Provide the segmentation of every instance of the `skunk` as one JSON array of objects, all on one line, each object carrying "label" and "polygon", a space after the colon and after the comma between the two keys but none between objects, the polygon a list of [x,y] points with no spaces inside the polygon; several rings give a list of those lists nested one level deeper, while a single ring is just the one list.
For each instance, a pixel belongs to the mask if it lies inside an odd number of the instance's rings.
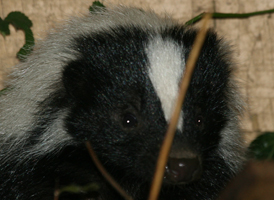
[{"label": "skunk", "polygon": [[[68,191],[60,193],[59,200],[91,199],[98,200],[123,199],[104,178],[93,162],[85,146],[85,141],[89,141],[96,154],[106,169],[130,196],[137,200],[147,199],[161,145],[164,138],[178,93],[180,81],[197,32],[194,28],[185,27],[169,17],[160,17],[151,11],[143,11],[138,8],[121,7],[98,9],[84,17],[71,19],[67,24],[57,28],[35,47],[34,52],[22,63],[17,66],[7,84],[7,89],[0,94],[0,196],[2,200],[53,200],[55,191],[71,185],[82,187],[93,184],[99,188],[79,193]],[[200,55],[180,114],[180,118],[166,168],[162,187],[159,196],[159,200],[204,200],[215,199],[226,184],[241,168],[245,160],[245,149],[239,125],[239,117],[243,111],[243,105],[233,73],[235,68],[231,58],[231,51],[229,46],[211,30],[207,35]]]}]

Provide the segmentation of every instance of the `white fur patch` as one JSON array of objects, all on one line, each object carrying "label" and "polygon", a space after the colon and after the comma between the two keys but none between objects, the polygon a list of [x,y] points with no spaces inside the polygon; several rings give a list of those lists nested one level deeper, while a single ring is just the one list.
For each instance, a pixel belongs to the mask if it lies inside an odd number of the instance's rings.
[{"label": "white fur patch", "polygon": [[65,127],[64,123],[65,119],[67,116],[68,110],[64,110],[58,112],[59,117],[52,122],[50,126],[47,127],[47,129],[39,139],[40,139],[40,144],[39,144],[35,147],[37,148],[36,152],[41,152],[42,155],[44,151],[45,152],[50,152],[54,150],[55,149],[53,148],[65,146],[60,144],[69,144],[73,143],[73,139],[72,136],[69,135],[64,128]]},{"label": "white fur patch", "polygon": [[[237,113],[233,113],[233,111],[228,115],[229,120],[227,124],[220,133],[222,138],[219,144],[219,154],[234,173],[238,172],[242,166],[243,162],[245,159],[245,151],[246,147],[243,140],[242,133],[238,130],[240,130],[239,125],[239,120],[237,117]],[[231,110],[233,110],[234,109],[232,107]]]},{"label": "white fur patch", "polygon": [[[147,53],[150,65],[149,68],[149,76],[161,102],[163,111],[164,111],[165,119],[169,122],[173,111],[178,94],[179,89],[179,85],[185,66],[185,59],[183,55],[183,48],[171,40],[164,40],[162,37],[158,36],[149,42],[147,49]],[[182,130],[183,119],[182,118],[183,113],[181,111],[181,116],[178,123],[178,129]]]}]

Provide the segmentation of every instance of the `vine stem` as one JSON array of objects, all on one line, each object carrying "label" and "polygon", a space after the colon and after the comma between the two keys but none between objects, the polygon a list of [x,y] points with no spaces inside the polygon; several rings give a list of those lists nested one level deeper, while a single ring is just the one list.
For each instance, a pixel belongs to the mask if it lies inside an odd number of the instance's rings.
[{"label": "vine stem", "polygon": [[153,178],[150,192],[148,200],[156,200],[158,197],[160,189],[162,184],[164,173],[165,168],[170,150],[173,140],[175,133],[176,128],[180,114],[183,103],[194,69],[195,65],[204,42],[210,20],[212,16],[209,12],[202,17],[204,18],[202,26],[195,39],[194,44],[187,61],[184,75],[182,78],[178,96],[172,116],[162,145],[160,151],[159,156],[157,162],[155,173]]},{"label": "vine stem", "polygon": [[124,199],[129,200],[133,200],[133,198],[126,193],[122,188],[114,179],[106,170],[103,166],[99,159],[97,158],[96,154],[92,148],[92,147],[89,141],[86,141],[85,143],[89,153],[94,162],[96,166],[105,178],[113,187],[114,188],[119,192],[121,196],[123,196]]},{"label": "vine stem", "polygon": [[[246,18],[258,15],[274,13],[274,9],[268,9],[270,10],[265,10],[261,11],[246,13],[222,13],[214,12],[216,13],[211,13],[213,19],[217,19],[232,18],[230,19],[237,18]],[[186,22],[185,25],[191,25],[201,20],[206,13],[201,13],[192,19]]]}]

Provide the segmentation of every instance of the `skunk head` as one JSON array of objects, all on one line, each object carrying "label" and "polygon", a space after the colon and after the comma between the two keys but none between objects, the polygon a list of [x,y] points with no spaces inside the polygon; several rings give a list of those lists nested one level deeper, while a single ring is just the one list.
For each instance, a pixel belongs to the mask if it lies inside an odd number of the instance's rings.
[{"label": "skunk head", "polygon": [[[23,70],[15,75],[20,76],[9,95],[3,95],[1,102],[4,107],[1,115],[3,131],[7,136],[10,146],[4,148],[8,149],[14,146],[20,149],[20,160],[26,160],[34,156],[37,161],[42,156],[48,155],[53,156],[68,146],[82,149],[84,141],[89,140],[97,155],[109,172],[137,199],[145,199],[139,194],[142,190],[147,191],[154,172],[159,150],[164,138],[178,93],[179,85],[185,69],[185,64],[190,52],[196,35],[196,31],[177,24],[177,23],[137,9],[119,8],[118,11],[104,10],[85,18],[76,20],[59,33],[52,34],[23,65]],[[233,68],[230,58],[230,50],[211,30],[207,35],[192,78],[181,112],[180,117],[166,170],[161,198],[210,199],[216,197],[219,191],[242,165],[244,153],[241,136],[239,132],[238,117],[241,105],[232,72]],[[14,127],[14,122],[20,125]]]},{"label": "skunk head", "polygon": [[[71,62],[63,70],[63,81],[66,97],[69,102],[69,113],[65,123],[69,134],[77,140],[89,140],[97,153],[110,169],[115,167],[126,175],[150,181],[154,172],[156,160],[161,145],[171,116],[188,55],[191,49],[196,32],[177,25],[157,30],[132,25],[126,27],[120,26],[113,28],[107,32],[103,31],[75,38],[74,48],[78,50],[79,58]],[[237,169],[239,159],[237,151],[229,152],[224,143],[233,142],[237,145],[238,135],[235,107],[230,106],[236,103],[233,95],[235,91],[231,82],[231,66],[221,40],[217,38],[214,33],[210,32],[207,37],[189,88],[178,125],[175,139],[166,169],[165,184],[183,184],[197,181],[206,184],[206,180],[216,181],[217,178],[227,180]],[[216,182],[220,188],[224,185]]]}]

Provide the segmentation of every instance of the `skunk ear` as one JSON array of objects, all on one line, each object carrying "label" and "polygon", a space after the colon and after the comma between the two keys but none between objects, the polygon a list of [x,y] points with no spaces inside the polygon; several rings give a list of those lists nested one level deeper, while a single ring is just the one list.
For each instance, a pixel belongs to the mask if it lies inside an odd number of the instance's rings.
[{"label": "skunk ear", "polygon": [[77,100],[83,101],[87,101],[91,99],[94,94],[94,90],[96,85],[96,81],[98,85],[98,80],[94,80],[99,78],[94,74],[93,73],[92,66],[88,65],[85,64],[84,61],[78,60],[77,61],[73,61],[67,65],[64,69],[63,73],[63,77],[62,79],[66,92],[68,96]]}]

